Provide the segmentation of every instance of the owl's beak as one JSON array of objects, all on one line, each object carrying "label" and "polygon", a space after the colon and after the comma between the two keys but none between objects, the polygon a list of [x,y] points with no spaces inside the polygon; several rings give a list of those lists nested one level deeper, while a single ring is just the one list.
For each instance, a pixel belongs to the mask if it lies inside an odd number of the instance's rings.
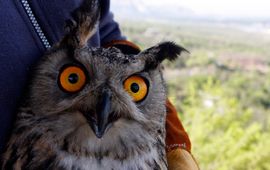
[{"label": "owl's beak", "polygon": [[98,138],[101,138],[104,134],[106,130],[110,127],[111,123],[110,118],[113,113],[111,110],[111,91],[109,90],[104,90],[102,93],[96,106],[96,113],[95,118],[88,121],[93,131]]}]

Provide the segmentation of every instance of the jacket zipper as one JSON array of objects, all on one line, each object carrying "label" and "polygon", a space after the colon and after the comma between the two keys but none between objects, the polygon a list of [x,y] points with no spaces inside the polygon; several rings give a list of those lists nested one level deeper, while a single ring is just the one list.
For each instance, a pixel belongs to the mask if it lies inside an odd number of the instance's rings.
[{"label": "jacket zipper", "polygon": [[26,0],[21,0],[21,2],[33,26],[36,32],[39,37],[45,48],[47,48],[47,49],[51,47],[50,43],[49,42],[41,28],[37,21],[37,19],[36,19],[30,6],[28,1]]}]

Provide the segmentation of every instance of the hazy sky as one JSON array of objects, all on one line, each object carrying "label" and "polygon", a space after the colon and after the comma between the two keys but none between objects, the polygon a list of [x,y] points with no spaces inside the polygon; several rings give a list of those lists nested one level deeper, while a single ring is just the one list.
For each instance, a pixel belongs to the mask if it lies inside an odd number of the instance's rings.
[{"label": "hazy sky", "polygon": [[228,17],[234,16],[243,17],[269,17],[270,19],[270,0],[116,0],[112,0],[112,3],[119,3],[119,1],[121,1],[121,3],[129,3],[144,5],[158,6],[169,5],[173,7],[182,6],[187,7],[193,10],[195,13],[205,15],[216,15]]},{"label": "hazy sky", "polygon": [[[226,16],[244,16],[248,17],[257,16],[263,17],[264,16],[270,16],[270,0],[170,0],[168,1],[176,2],[183,5],[188,7],[194,10],[195,12],[203,14],[216,14]],[[163,0],[159,0],[157,1],[161,1]]]}]

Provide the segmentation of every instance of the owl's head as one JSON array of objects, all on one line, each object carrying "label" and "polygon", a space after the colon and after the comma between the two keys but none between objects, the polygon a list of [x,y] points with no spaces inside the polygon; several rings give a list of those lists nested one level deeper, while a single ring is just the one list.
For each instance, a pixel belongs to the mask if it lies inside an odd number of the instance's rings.
[{"label": "owl's head", "polygon": [[98,8],[92,4],[88,4],[88,8],[77,10],[74,14],[73,20],[69,22],[69,31],[62,41],[50,50],[43,58],[38,66],[33,79],[30,91],[30,106],[35,114],[42,117],[55,117],[53,125],[63,136],[68,135],[75,141],[85,141],[89,140],[96,141],[98,146],[98,141],[108,142],[126,138],[132,139],[136,136],[142,140],[147,137],[149,132],[160,133],[164,132],[165,117],[166,111],[165,107],[166,95],[164,82],[162,77],[160,64],[166,59],[173,60],[185,49],[171,42],[164,42],[147,49],[136,55],[126,55],[116,48],[92,48],[87,46],[87,40],[93,35],[98,19]]}]

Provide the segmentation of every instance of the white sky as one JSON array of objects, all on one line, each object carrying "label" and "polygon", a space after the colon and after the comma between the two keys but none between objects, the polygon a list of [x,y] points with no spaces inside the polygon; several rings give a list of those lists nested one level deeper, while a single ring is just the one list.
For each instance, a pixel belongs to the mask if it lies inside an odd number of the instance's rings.
[{"label": "white sky", "polygon": [[[232,16],[249,17],[270,17],[270,0],[136,0],[134,1],[144,2],[142,3],[156,6],[154,5],[161,6],[159,5],[170,4],[176,6],[182,6],[187,7],[191,9],[196,13],[198,14],[209,15]],[[118,0],[113,0],[116,1]]]},{"label": "white sky", "polygon": [[245,16],[249,17],[254,16],[270,16],[270,0],[200,0],[202,1],[196,0],[186,0],[181,2],[184,5],[191,8],[196,12],[204,14],[211,14],[211,13],[220,15],[229,16]]}]

